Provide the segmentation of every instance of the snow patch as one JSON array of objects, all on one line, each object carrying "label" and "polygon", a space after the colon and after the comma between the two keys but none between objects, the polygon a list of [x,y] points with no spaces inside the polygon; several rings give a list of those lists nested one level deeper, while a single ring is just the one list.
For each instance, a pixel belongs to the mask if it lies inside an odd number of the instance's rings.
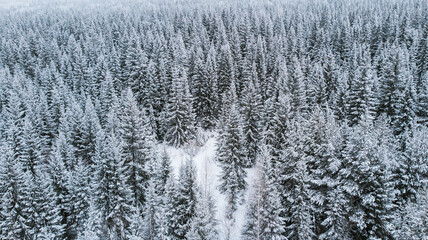
[{"label": "snow patch", "polygon": [[[216,204],[216,218],[218,222],[218,230],[220,234],[220,239],[225,239],[226,228],[225,215],[227,205],[225,195],[219,192],[221,168],[215,160],[217,144],[217,133],[210,133],[208,139],[201,147],[193,146],[185,146],[181,148],[176,148],[169,146],[165,146],[170,159],[174,174],[177,176],[181,165],[188,159],[192,159],[195,165],[197,174],[197,180],[199,185],[203,191],[208,191],[211,193]],[[231,240],[236,240],[241,239],[241,234],[243,226],[245,222],[245,214],[250,191],[246,190],[244,194],[244,201],[239,204],[237,210],[234,215],[235,219],[235,223],[231,232]],[[247,169],[247,176],[246,180],[249,188],[251,187],[255,173],[255,168]]]}]

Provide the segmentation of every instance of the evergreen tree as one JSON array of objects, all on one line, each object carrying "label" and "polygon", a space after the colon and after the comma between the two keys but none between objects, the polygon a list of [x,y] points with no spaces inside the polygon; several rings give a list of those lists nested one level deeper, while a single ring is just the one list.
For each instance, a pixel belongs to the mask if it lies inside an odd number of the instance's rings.
[{"label": "evergreen tree", "polygon": [[171,88],[171,97],[168,102],[166,115],[167,125],[167,131],[164,139],[171,145],[178,147],[188,142],[194,138],[195,131],[193,122],[195,118],[192,106],[192,98],[187,80],[187,74],[185,70],[177,65],[172,66],[172,76],[173,80]]},{"label": "evergreen tree", "polygon": [[204,61],[204,57],[201,49],[198,47],[195,58],[194,74],[192,76],[192,86],[194,99],[193,104],[198,123],[204,128],[208,128],[213,126],[217,111],[216,107],[218,99],[217,80],[216,70],[215,53],[213,47],[209,51],[206,61]]},{"label": "evergreen tree", "polygon": [[418,110],[417,112],[418,122],[425,125],[426,126],[428,126],[428,115],[426,109],[428,109],[428,73],[426,73],[423,77],[421,85],[418,89],[419,89],[418,100]]},{"label": "evergreen tree", "polygon": [[309,71],[308,96],[309,107],[313,107],[317,105],[323,105],[327,104],[328,94],[327,86],[326,82],[324,78],[324,70],[320,62],[315,62],[313,67],[310,68]]},{"label": "evergreen tree", "polygon": [[153,157],[154,139],[148,120],[144,112],[140,111],[136,101],[131,90],[129,88],[122,98],[122,104],[119,119],[120,117],[119,129],[122,141],[123,139],[122,153],[121,157],[123,158],[125,171],[128,183],[131,187],[135,203],[142,204],[144,203],[144,190],[149,179],[148,168],[148,162],[150,162]]},{"label": "evergreen tree", "polygon": [[215,208],[213,200],[209,192],[201,193],[203,192],[198,191],[197,196],[197,202],[195,208],[195,215],[192,219],[190,224],[190,228],[186,235],[186,239],[191,240],[189,239],[193,239],[211,240],[218,239],[217,222],[214,216],[215,212]]},{"label": "evergreen tree", "polygon": [[166,221],[165,212],[169,210],[166,207],[167,202],[165,198],[168,180],[172,171],[171,167],[171,163],[168,155],[165,149],[164,149],[161,154],[156,160],[151,162],[151,169],[150,167],[152,173],[146,190],[147,194],[147,198],[144,209],[145,209],[144,216],[144,225],[143,232],[146,239],[166,239],[165,233]]},{"label": "evergreen tree", "polygon": [[428,168],[426,160],[428,159],[427,150],[428,146],[428,142],[426,139],[426,135],[428,130],[426,127],[416,125],[408,131],[405,136],[406,142],[405,141],[406,149],[403,153],[399,153],[399,164],[396,169],[397,179],[399,181],[395,183],[395,187],[398,191],[396,198],[403,205],[409,201],[415,201],[415,198],[419,191],[427,186],[428,180]]},{"label": "evergreen tree", "polygon": [[218,79],[218,84],[219,94],[223,94],[223,93],[227,92],[231,85],[231,83],[236,81],[236,70],[233,61],[233,59],[230,47],[228,43],[226,43],[220,47],[220,51],[218,57],[218,75],[217,73]]},{"label": "evergreen tree", "polygon": [[90,175],[89,168],[85,165],[81,159],[76,162],[74,169],[69,172],[67,181],[69,200],[68,204],[69,210],[67,222],[71,225],[67,226],[66,233],[74,237],[84,232],[86,228],[87,220],[92,217],[90,214],[97,214],[99,213],[90,212],[90,204],[91,200],[90,187]]},{"label": "evergreen tree", "polygon": [[164,220],[161,228],[158,233],[158,236],[167,236],[166,240],[167,239],[177,239],[174,233],[177,228],[177,210],[175,206],[177,191],[177,185],[173,174],[171,173],[168,177],[167,182],[165,186],[165,193],[163,199],[165,206],[164,211],[165,209],[164,215],[165,219]]},{"label": "evergreen tree", "polygon": [[207,108],[209,112],[207,116],[207,124],[206,122],[208,128],[214,126],[218,118],[219,112],[220,99],[218,81],[217,69],[216,54],[214,46],[211,44],[206,60],[205,69],[206,73],[206,77],[205,81],[209,82],[209,86],[210,90],[206,96],[207,100],[208,98],[207,104],[209,104]]},{"label": "evergreen tree", "polygon": [[68,180],[71,168],[67,169],[67,163],[74,167],[75,162],[71,162],[72,156],[68,155],[67,152],[62,151],[64,147],[67,148],[67,146],[63,146],[64,142],[64,135],[60,132],[59,138],[56,142],[53,149],[52,154],[48,162],[48,170],[50,177],[52,180],[50,188],[51,187],[56,197],[56,202],[54,203],[59,209],[59,217],[61,218],[61,222],[65,224],[65,229],[67,232],[64,237],[71,237],[72,233],[71,232],[73,227],[73,217],[72,206],[73,202],[71,202],[70,187],[68,184]]},{"label": "evergreen tree", "polygon": [[101,128],[98,116],[94,108],[94,106],[90,97],[87,97],[85,105],[85,109],[82,119],[78,119],[76,123],[82,125],[74,126],[76,129],[76,134],[75,139],[76,143],[75,148],[76,146],[76,156],[84,160],[88,166],[93,166],[94,162],[93,159],[95,152],[95,144],[97,133]]},{"label": "evergreen tree", "polygon": [[308,122],[308,137],[305,143],[306,148],[305,153],[313,157],[311,162],[309,162],[310,178],[310,186],[312,193],[310,197],[315,207],[315,225],[317,238],[322,239],[344,239],[349,238],[347,230],[344,208],[346,201],[340,184],[339,171],[343,166],[341,160],[340,151],[343,147],[342,135],[339,127],[332,112],[328,107],[324,113],[319,107],[316,107],[312,113]]},{"label": "evergreen tree", "polygon": [[204,118],[207,111],[204,108],[208,107],[207,103],[205,99],[209,94],[209,83],[206,79],[204,65],[204,58],[203,53],[201,48],[196,49],[193,57],[194,61],[192,69],[190,73],[191,77],[191,83],[192,95],[194,96],[193,107],[197,119],[200,124],[203,118]]},{"label": "evergreen tree", "polygon": [[126,86],[131,87],[131,89],[139,94],[142,93],[136,97],[138,102],[142,103],[143,98],[145,91],[146,85],[144,80],[147,58],[145,54],[141,48],[140,38],[134,30],[131,36],[125,52],[125,64],[124,73],[126,77]]},{"label": "evergreen tree", "polygon": [[256,156],[258,153],[258,147],[260,139],[261,126],[262,105],[262,101],[261,96],[257,89],[259,89],[257,78],[255,71],[255,67],[253,64],[253,72],[252,76],[246,84],[246,87],[243,92],[242,103],[243,129],[244,138],[245,140],[244,149],[246,149],[247,161],[245,166],[249,167],[254,165]]},{"label": "evergreen tree", "polygon": [[246,218],[246,222],[244,226],[243,235],[246,239],[273,239],[277,240],[281,239],[285,239],[284,232],[284,220],[281,216],[282,212],[280,197],[278,190],[278,185],[276,181],[276,171],[273,167],[271,161],[268,148],[266,145],[262,145],[261,151],[257,159],[257,172],[250,201],[247,209]]},{"label": "evergreen tree", "polygon": [[393,140],[391,134],[383,122],[374,125],[368,118],[364,118],[360,124],[349,131],[344,152],[344,168],[340,170],[341,182],[346,199],[346,215],[348,219],[350,233],[353,239],[370,238],[392,238],[390,226],[393,208],[394,192],[392,181],[392,169],[397,163],[395,158]]},{"label": "evergreen tree", "polygon": [[155,187],[155,182],[153,178],[152,177],[149,181],[148,186],[146,190],[146,201],[144,207],[144,224],[143,231],[145,238],[143,239],[151,239],[149,240],[157,239],[157,233],[159,229],[157,220],[158,208],[162,208],[162,203],[160,200],[160,196],[157,195]]},{"label": "evergreen tree", "polygon": [[21,137],[22,141],[22,151],[19,157],[22,162],[23,166],[25,170],[31,172],[34,176],[36,173],[36,169],[41,167],[43,160],[42,152],[42,148],[45,147],[41,138],[40,134],[35,127],[31,120],[26,116],[24,120],[23,132]]},{"label": "evergreen tree", "polygon": [[283,210],[283,214],[285,233],[285,238],[300,239],[315,239],[315,229],[313,216],[314,212],[314,206],[311,202],[312,192],[310,188],[310,178],[308,166],[312,157],[305,154],[304,149],[304,143],[307,137],[304,131],[304,119],[299,116],[291,122],[290,130],[287,133],[287,139],[286,146],[282,154],[280,155],[279,176],[281,199]]},{"label": "evergreen tree", "polygon": [[103,232],[102,221],[102,212],[101,212],[97,210],[95,202],[92,199],[89,204],[88,213],[88,217],[85,221],[83,226],[84,226],[83,230],[79,232],[79,234],[77,238],[79,240],[101,240],[105,236],[105,232]]},{"label": "evergreen tree", "polygon": [[426,228],[428,221],[428,215],[426,210],[428,205],[427,193],[425,189],[417,193],[416,202],[411,202],[407,205],[405,205],[404,209],[398,212],[395,223],[396,225],[396,230],[394,233],[394,237],[397,239],[424,239],[428,237],[428,232]]},{"label": "evergreen tree", "polygon": [[106,115],[110,110],[110,109],[116,100],[117,96],[116,95],[116,90],[114,82],[110,72],[108,70],[105,74],[105,78],[100,84],[100,95],[99,97],[100,105],[98,109],[101,123],[103,126],[107,123],[105,122],[107,117]]},{"label": "evergreen tree", "polygon": [[112,132],[105,138],[102,131],[97,135],[96,156],[97,170],[94,177],[94,195],[92,196],[95,200],[96,208],[100,213],[101,220],[99,224],[102,232],[101,238],[126,239],[129,235],[129,228],[131,219],[134,209],[133,207],[135,203],[133,200],[131,187],[128,183],[128,177],[126,173],[123,156],[123,141]]},{"label": "evergreen tree", "polygon": [[24,183],[23,174],[23,169],[21,163],[14,161],[14,154],[11,146],[4,142],[2,142],[0,146],[1,147],[0,162],[1,175],[0,182],[1,189],[0,193],[1,200],[0,229],[1,237],[5,239],[23,239],[26,235],[26,231],[28,231],[25,225],[25,215],[21,212],[24,208],[24,203],[22,200],[22,192]]},{"label": "evergreen tree", "polygon": [[[13,155],[15,160],[21,163],[22,167],[26,167],[27,168],[33,165],[28,160],[28,146],[25,138],[28,137],[24,132],[25,117],[26,113],[26,109],[24,100],[20,91],[21,87],[19,81],[18,76],[15,76],[11,81],[11,88],[7,94],[8,102],[3,113],[4,115],[5,133],[2,134],[5,138],[13,151]],[[29,122],[27,122],[27,128],[28,130],[28,126]],[[27,121],[30,119],[27,117]]]},{"label": "evergreen tree", "polygon": [[308,111],[307,100],[306,85],[300,62],[295,56],[293,59],[293,65],[292,72],[290,80],[290,87],[289,87],[292,98],[291,99],[291,105],[293,114],[304,114]]},{"label": "evergreen tree", "polygon": [[276,166],[276,162],[278,157],[285,146],[286,138],[286,132],[291,115],[291,100],[287,85],[288,81],[288,72],[286,67],[285,62],[281,62],[279,68],[278,77],[272,95],[265,102],[264,113],[265,111],[264,118],[265,120],[263,132],[264,132],[264,140],[269,147],[268,149],[271,151],[272,161],[274,166]]},{"label": "evergreen tree", "polygon": [[191,160],[187,160],[180,168],[179,178],[176,187],[174,199],[172,199],[173,209],[175,215],[172,222],[172,236],[177,239],[184,239],[186,235],[190,229],[192,219],[196,214],[195,210],[196,210],[197,197],[197,193],[198,189],[196,181],[196,172],[194,164]]},{"label": "evergreen tree", "polygon": [[362,49],[355,49],[356,52],[354,58],[356,58],[353,73],[350,80],[349,87],[349,94],[347,103],[349,123],[353,125],[357,124],[366,113],[368,113],[367,117],[375,116],[374,115],[376,105],[374,101],[373,90],[374,85],[375,81],[375,74],[371,66],[370,54],[367,49],[368,48],[363,46]]},{"label": "evergreen tree", "polygon": [[24,180],[20,201],[22,202],[23,206],[21,213],[24,219],[24,223],[27,228],[24,238],[38,238],[39,234],[48,233],[56,238],[62,238],[64,235],[64,225],[62,217],[60,214],[61,208],[57,204],[58,198],[54,191],[52,179],[44,172],[37,171],[37,175],[33,175],[29,172],[24,172],[23,176]]},{"label": "evergreen tree", "polygon": [[378,112],[380,114],[384,113],[389,117],[391,117],[391,122],[395,135],[399,135],[405,132],[413,121],[414,115],[416,108],[414,104],[415,95],[412,76],[409,71],[408,53],[400,47],[393,45],[384,62],[381,62],[382,66],[381,72],[380,91],[380,100]]},{"label": "evergreen tree", "polygon": [[244,189],[246,188],[246,181],[245,183],[246,172],[244,168],[246,162],[245,159],[244,145],[241,120],[239,112],[236,108],[237,106],[234,98],[236,97],[234,85],[233,82],[229,94],[231,97],[230,104],[222,117],[224,120],[223,130],[222,128],[219,133],[216,159],[220,164],[222,169],[221,176],[220,192],[225,193],[229,205],[231,206],[230,212],[227,213],[229,219],[232,219],[233,213],[236,209],[239,197]]},{"label": "evergreen tree", "polygon": [[133,240],[138,240],[143,239],[144,236],[147,236],[143,234],[143,223],[144,221],[141,213],[139,209],[137,207],[134,212],[130,219],[129,234],[129,235],[128,239]]}]

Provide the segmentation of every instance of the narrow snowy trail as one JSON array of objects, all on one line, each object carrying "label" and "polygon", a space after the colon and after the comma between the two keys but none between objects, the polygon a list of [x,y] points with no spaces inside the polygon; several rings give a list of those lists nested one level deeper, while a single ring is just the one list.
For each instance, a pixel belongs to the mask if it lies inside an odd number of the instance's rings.
[{"label": "narrow snowy trail", "polygon": [[[175,175],[177,176],[180,167],[187,159],[191,158],[196,166],[197,176],[197,180],[201,189],[209,191],[212,195],[216,205],[216,218],[218,221],[218,228],[220,236],[220,239],[225,239],[225,235],[227,231],[228,225],[225,220],[226,202],[225,196],[219,191],[221,168],[215,161],[216,149],[216,134],[211,134],[203,146],[195,149],[191,149],[167,147],[167,151],[170,158]],[[244,223],[246,206],[246,201],[239,204],[234,216],[235,216],[235,222],[231,228],[231,240],[236,240],[241,239],[242,228]],[[246,179],[248,186],[251,187],[254,169],[247,169],[248,175]],[[248,199],[249,189],[247,189],[244,194],[244,199]]]}]

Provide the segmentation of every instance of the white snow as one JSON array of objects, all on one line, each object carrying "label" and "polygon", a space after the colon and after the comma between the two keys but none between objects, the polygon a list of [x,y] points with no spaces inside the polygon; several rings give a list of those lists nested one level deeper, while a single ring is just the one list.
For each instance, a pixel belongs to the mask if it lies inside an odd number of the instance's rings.
[{"label": "white snow", "polygon": [[[225,195],[221,194],[218,187],[220,185],[220,181],[219,177],[221,172],[221,168],[215,160],[216,150],[216,141],[217,133],[208,133],[208,138],[202,147],[188,146],[181,148],[168,147],[166,148],[171,161],[172,167],[176,176],[178,175],[179,168],[188,158],[192,159],[196,167],[197,175],[197,180],[201,189],[209,191],[212,195],[216,203],[216,218],[218,221],[218,228],[220,235],[220,239],[225,239],[226,227],[227,223],[225,222],[226,200]],[[231,228],[231,240],[236,240],[241,239],[241,234],[244,223],[246,208],[246,201],[239,204],[238,208],[234,215],[235,219],[235,223]],[[254,169],[247,169],[247,173],[248,175],[246,179],[248,186],[251,187],[254,176]],[[249,190],[246,190],[244,199],[248,199]]]}]

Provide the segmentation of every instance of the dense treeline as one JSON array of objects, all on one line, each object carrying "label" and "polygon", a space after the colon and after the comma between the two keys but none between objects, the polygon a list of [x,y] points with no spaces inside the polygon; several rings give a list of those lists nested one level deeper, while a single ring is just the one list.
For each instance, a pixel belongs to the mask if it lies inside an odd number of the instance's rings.
[{"label": "dense treeline", "polygon": [[[216,160],[222,169],[220,190],[227,198],[226,222],[233,226],[235,212],[248,185],[252,185],[242,239],[423,239],[428,237],[427,189],[428,161],[428,11],[427,1],[343,1],[330,2],[310,1],[302,3],[192,3],[147,6],[136,4],[128,8],[77,8],[65,10],[54,9],[1,13],[0,22],[0,239],[207,239],[230,238],[230,231],[219,232],[219,219],[214,218],[215,202],[207,189],[197,183],[195,165],[189,160],[182,164],[178,176],[174,176],[169,157],[159,142],[179,147],[197,144],[197,134],[210,129],[218,133]],[[257,171],[254,183],[246,183],[247,168],[253,168]]]}]

